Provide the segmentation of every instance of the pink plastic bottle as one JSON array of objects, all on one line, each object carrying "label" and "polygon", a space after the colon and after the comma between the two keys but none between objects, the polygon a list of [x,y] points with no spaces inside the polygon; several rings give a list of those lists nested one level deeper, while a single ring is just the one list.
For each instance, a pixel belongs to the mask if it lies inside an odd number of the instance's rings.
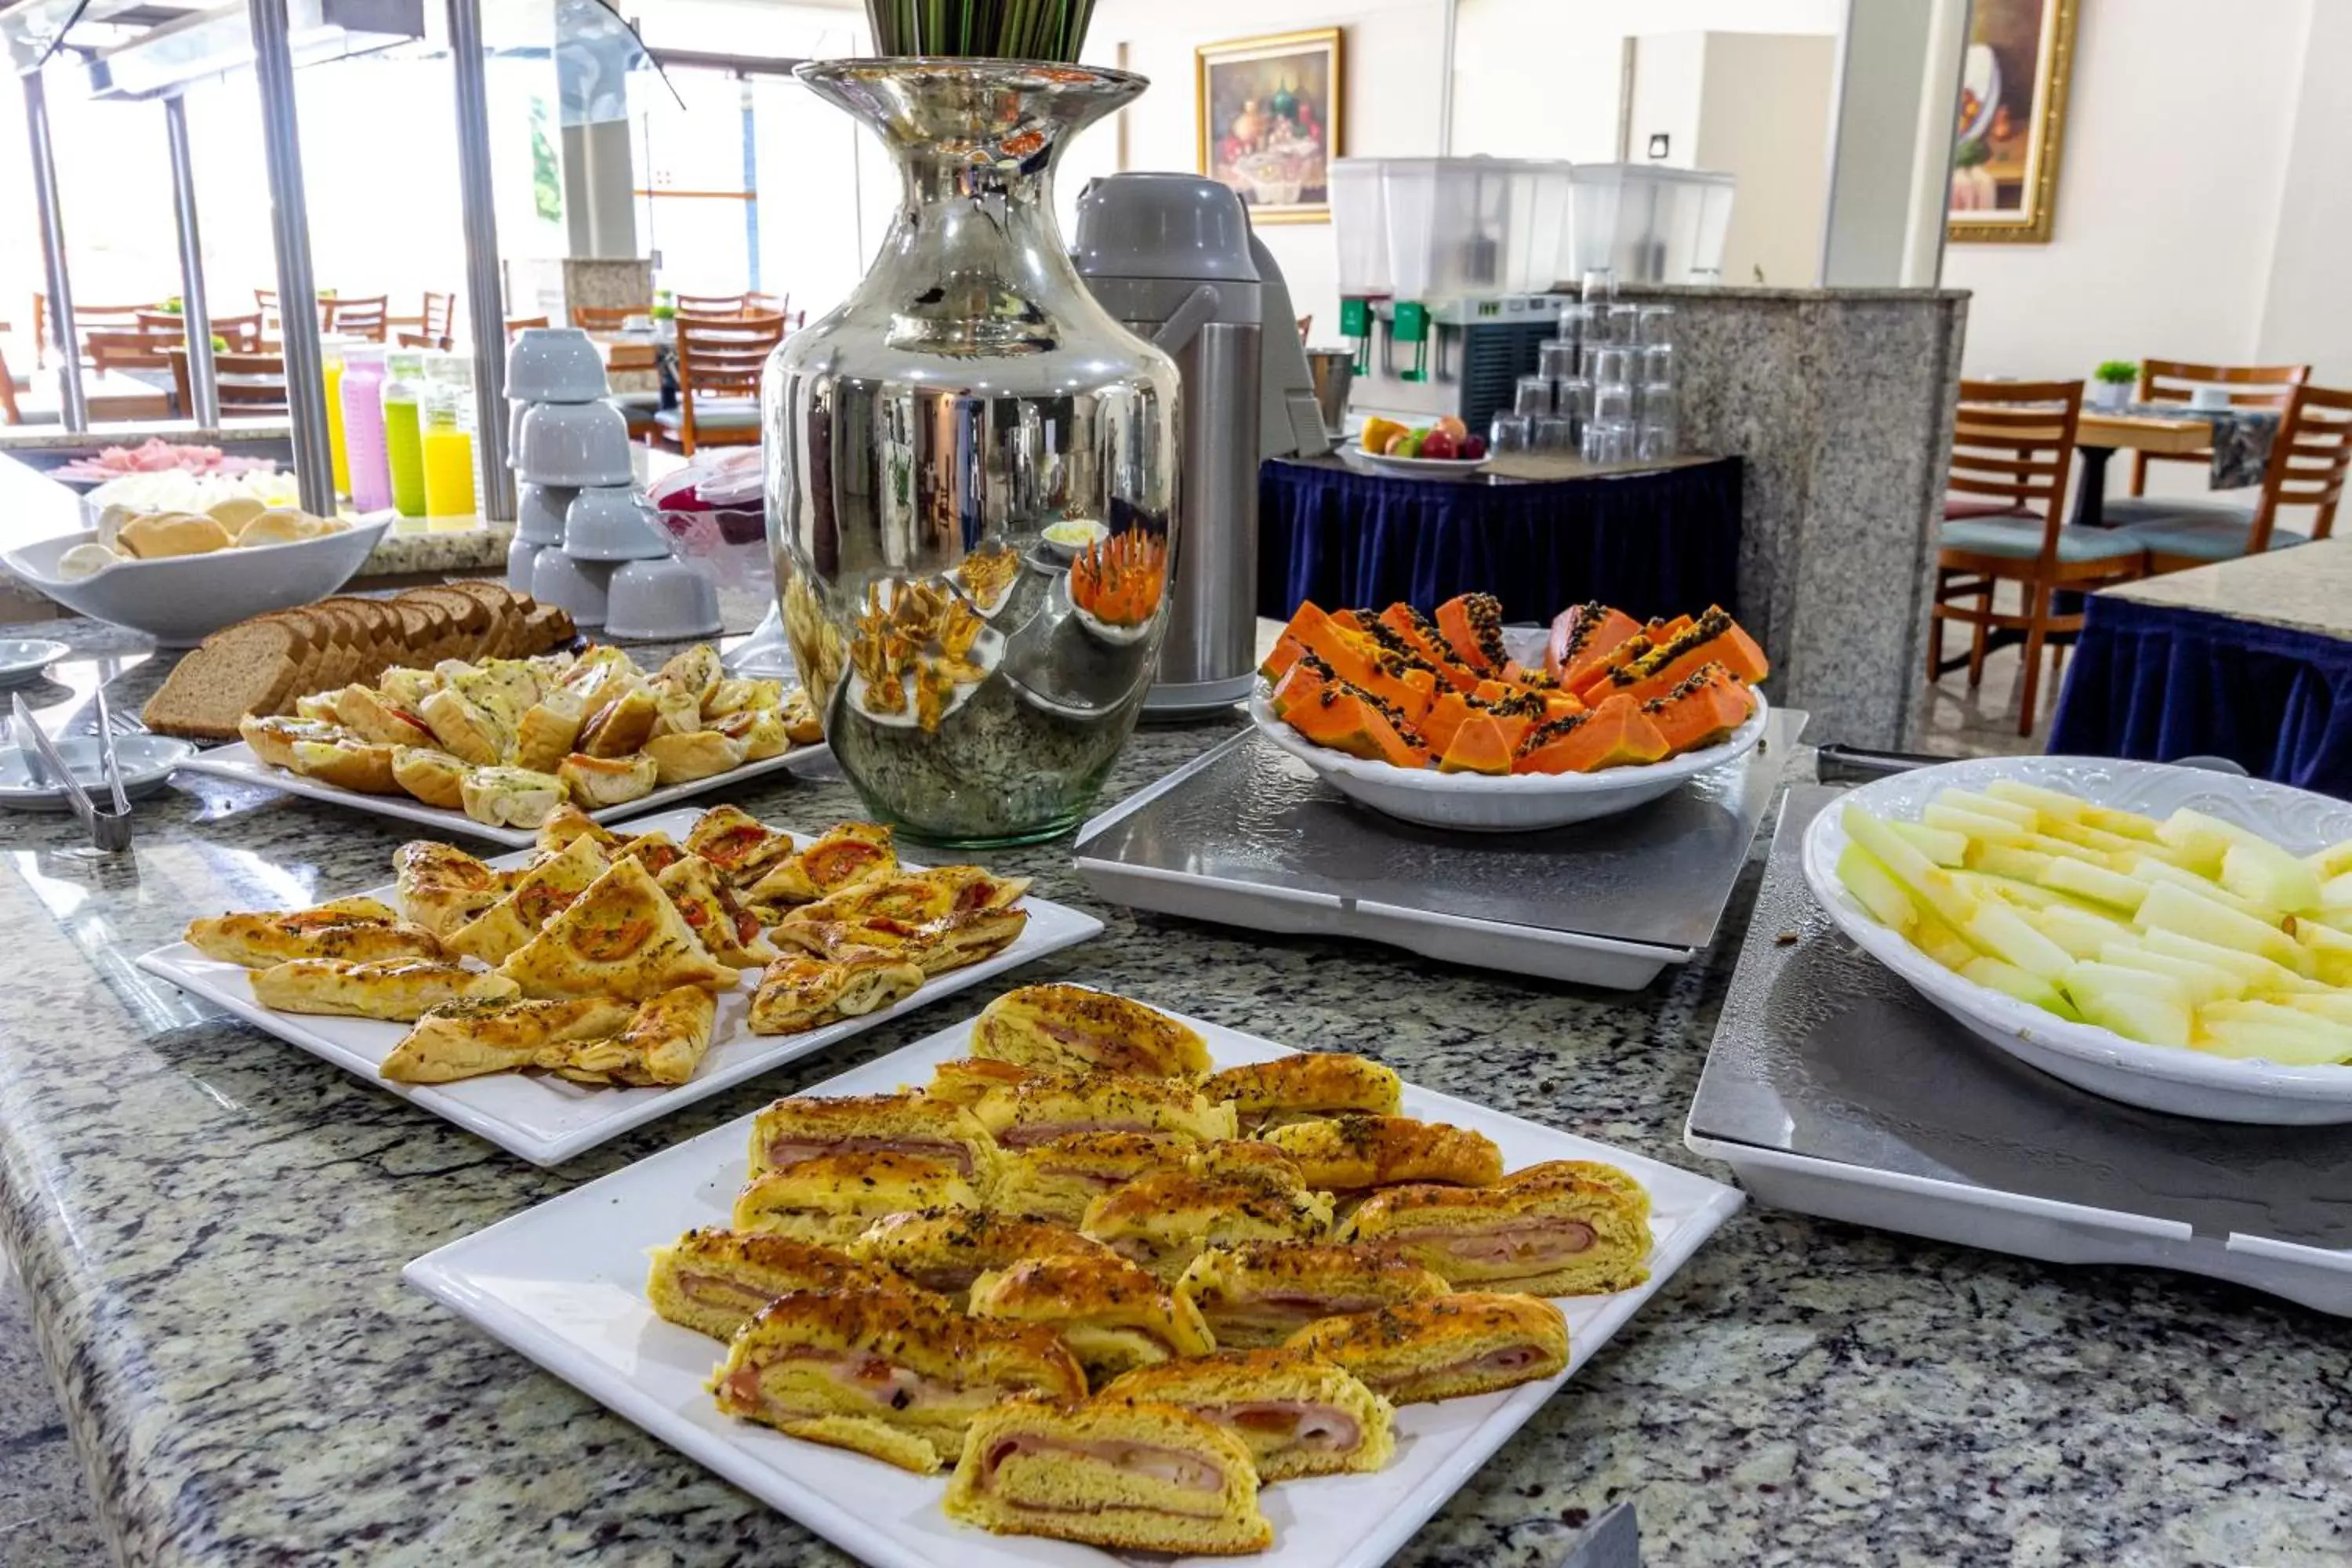
[{"label": "pink plastic bottle", "polygon": [[384,510],[394,505],[386,452],[384,419],[381,393],[386,372],[384,349],[370,345],[354,345],[344,350],[344,370],[341,390],[351,498],[355,510],[362,512]]}]

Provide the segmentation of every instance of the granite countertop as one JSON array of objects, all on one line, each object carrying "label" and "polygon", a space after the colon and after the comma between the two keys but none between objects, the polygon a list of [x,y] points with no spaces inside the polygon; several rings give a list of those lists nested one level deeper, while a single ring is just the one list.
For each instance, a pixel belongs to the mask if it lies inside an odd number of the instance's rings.
[{"label": "granite countertop", "polygon": [[[0,815],[0,921],[15,950],[0,990],[0,1237],[19,1261],[47,1361],[115,1547],[131,1563],[837,1563],[840,1554],[401,1285],[400,1266],[441,1244],[971,1014],[984,995],[950,1000],[663,1120],[554,1172],[537,1170],[344,1073],[222,1017],[131,967],[196,912],[338,893],[384,881],[397,828],[337,808],[195,778],[141,808],[136,858],[119,865],[77,857],[69,821]],[[1436,1516],[1397,1561],[1429,1565],[1549,1564],[1577,1526],[1618,1499],[1635,1499],[1653,1563],[2342,1562],[2352,1541],[2352,1346],[2342,1323],[2221,1284],[2137,1270],[2060,1268],[1749,1207],[1743,1211]],[[1102,905],[1068,871],[1066,845],[990,858],[1109,923],[1101,938],[1023,969],[1019,980],[1084,979],[1303,1046],[1366,1050],[1423,1084],[1698,1169],[1678,1141],[1751,896],[1743,890],[1711,953],[1635,994],[1601,994],[1432,963],[1379,947],[1236,931]],[[708,796],[811,828],[857,812],[840,782],[763,782]],[[1113,773],[1111,798],[1138,788],[1232,731],[1235,720],[1143,731]],[[157,678],[153,661],[121,679],[132,701]]]},{"label": "granite countertop", "polygon": [[2187,609],[2335,637],[2352,637],[2352,540],[2328,538],[2289,549],[2241,557],[2102,589],[2102,595],[2148,605]]}]

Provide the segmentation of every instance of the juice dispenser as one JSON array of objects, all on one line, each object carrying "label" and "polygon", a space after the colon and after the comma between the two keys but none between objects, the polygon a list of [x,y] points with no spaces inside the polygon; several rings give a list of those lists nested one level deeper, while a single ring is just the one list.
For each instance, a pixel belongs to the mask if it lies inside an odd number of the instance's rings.
[{"label": "juice dispenser", "polygon": [[396,351],[386,356],[390,374],[383,387],[383,438],[393,503],[404,517],[421,517],[427,514],[421,447],[421,405],[425,379],[424,351]]}]

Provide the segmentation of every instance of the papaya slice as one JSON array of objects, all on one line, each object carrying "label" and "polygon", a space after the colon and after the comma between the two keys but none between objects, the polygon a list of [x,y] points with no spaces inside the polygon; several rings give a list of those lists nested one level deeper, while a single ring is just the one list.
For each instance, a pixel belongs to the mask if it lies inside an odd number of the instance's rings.
[{"label": "papaya slice", "polygon": [[1597,668],[1603,658],[1643,630],[1640,624],[1623,612],[1595,601],[1566,609],[1553,621],[1546,649],[1546,668],[1560,687],[1572,691]]},{"label": "papaya slice", "polygon": [[1506,662],[1500,679],[1510,685],[1548,691],[1557,689],[1559,683],[1547,668],[1524,666],[1515,659]]},{"label": "papaya slice", "polygon": [[1760,648],[1720,606],[1710,608],[1672,640],[1655,646],[1634,661],[1609,671],[1606,681],[1579,691],[1590,706],[1596,689],[1602,696],[1624,694],[1644,701],[1666,695],[1706,663],[1720,664],[1733,679],[1750,685],[1767,677],[1770,665]]},{"label": "papaya slice", "polygon": [[1488,713],[1472,713],[1455,731],[1437,764],[1441,772],[1504,775],[1511,771],[1514,749],[1501,722]]},{"label": "papaya slice", "polygon": [[1507,661],[1501,637],[1501,605],[1493,595],[1465,593],[1446,601],[1438,607],[1435,618],[1440,631],[1459,659],[1482,677],[1497,675]]},{"label": "papaya slice", "polygon": [[1489,703],[1475,704],[1474,711],[1495,721],[1514,752],[1527,733],[1549,717],[1543,694],[1523,691]]},{"label": "papaya slice", "polygon": [[1435,623],[1409,604],[1401,601],[1389,605],[1379,616],[1380,623],[1396,634],[1402,644],[1439,671],[1442,679],[1460,690],[1470,690],[1476,683],[1479,675],[1459,660]]},{"label": "papaya slice", "polygon": [[1325,682],[1311,695],[1291,702],[1283,712],[1283,721],[1313,743],[1359,757],[1413,769],[1427,765],[1428,749],[1403,717],[1373,696],[1341,680]]},{"label": "papaya slice", "polygon": [[1292,704],[1312,700],[1336,679],[1328,666],[1313,655],[1301,650],[1300,654],[1276,683],[1267,702],[1276,717],[1282,717]]},{"label": "papaya slice", "polygon": [[1643,633],[1649,637],[1654,646],[1663,646],[1685,631],[1694,624],[1694,618],[1686,614],[1669,618],[1654,618],[1643,626]]},{"label": "papaya slice", "polygon": [[1653,645],[1645,634],[1638,633],[1591,665],[1570,689],[1590,707],[1595,704],[1601,696],[1606,695],[1611,679],[1619,671],[1629,668],[1653,650]]},{"label": "papaya slice", "polygon": [[1516,749],[1513,768],[1517,773],[1580,773],[1658,762],[1669,755],[1668,744],[1656,725],[1631,698],[1613,697],[1591,710],[1548,721],[1530,731]]},{"label": "papaya slice", "polygon": [[1521,694],[1524,689],[1512,682],[1498,679],[1489,678],[1481,679],[1469,694],[1475,702],[1489,704],[1505,701]]},{"label": "papaya slice", "polygon": [[1323,663],[1336,679],[1367,692],[1399,709],[1408,722],[1416,722],[1425,713],[1439,680],[1438,673],[1412,656],[1384,647],[1362,633],[1348,629],[1336,616],[1308,615],[1303,605],[1286,633]]},{"label": "papaya slice", "polygon": [[1278,681],[1307,646],[1307,634],[1327,622],[1326,614],[1311,601],[1303,601],[1297,609],[1265,660],[1259,668],[1259,673],[1269,681]]},{"label": "papaya slice", "polygon": [[1746,721],[1754,710],[1754,696],[1721,665],[1710,663],[1700,668],[1666,695],[1642,703],[1642,711],[1657,728],[1674,755],[1716,744]]},{"label": "papaya slice", "polygon": [[1438,692],[1419,726],[1433,752],[1443,755],[1461,724],[1479,710],[1463,692],[1448,689]]}]

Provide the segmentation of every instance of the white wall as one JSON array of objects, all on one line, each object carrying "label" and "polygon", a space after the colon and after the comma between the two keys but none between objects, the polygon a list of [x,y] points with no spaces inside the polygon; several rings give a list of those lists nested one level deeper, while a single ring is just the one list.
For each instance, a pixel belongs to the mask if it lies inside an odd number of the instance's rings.
[{"label": "white wall", "polygon": [[[1818,35],[1711,32],[1704,37],[1704,110],[1686,162],[1696,168],[1733,173],[1739,180],[1724,251],[1723,276],[1727,283],[1803,287],[1815,283],[1820,271],[1828,169],[1828,140],[1837,61],[1834,37]],[[1643,79],[1660,39],[1645,37],[1640,44],[1637,83]],[[1647,142],[1637,120],[1633,153],[1641,158]]]},{"label": "white wall", "polygon": [[[2317,0],[2326,23],[2313,31],[2313,0],[2241,0],[2221,11],[2205,0],[2136,0],[2080,5],[2053,238],[2049,244],[1970,243],[1947,246],[1943,282],[1973,290],[1963,367],[1968,375],[2086,377],[2101,359],[2155,357],[2243,363],[2264,351],[2315,358],[2325,330],[2344,355],[2347,311],[2320,294],[2323,268],[2340,275],[2352,225],[2343,176],[2352,37],[2343,0]],[[2273,276],[2273,239],[2281,233],[2280,196],[2290,172],[2314,213],[2293,227],[2283,279]],[[2315,143],[2289,150],[2306,79],[2314,82]],[[2336,374],[2352,374],[2352,354],[2343,357]],[[2276,310],[2268,297],[2283,280]]]},{"label": "white wall", "polygon": [[[1431,154],[1438,143],[1444,13],[1441,0],[1353,0],[1339,6],[1278,0],[1101,0],[1091,26],[1087,59],[1112,64],[1125,44],[1127,68],[1151,79],[1151,88],[1125,112],[1129,168],[1192,171],[1198,166],[1194,49],[1201,45],[1261,35],[1334,26],[1344,26],[1342,155]],[[1328,224],[1267,225],[1259,231],[1286,273],[1297,313],[1314,315],[1318,340],[1337,341],[1338,302],[1334,236]],[[1113,167],[1118,130],[1108,122],[1080,139],[1065,163],[1059,199],[1066,214],[1087,174]]]},{"label": "white wall", "polygon": [[2314,5],[2263,307],[2252,357],[2260,363],[2313,363],[2315,380],[2332,386],[2352,385],[2352,310],[2344,295],[2347,258],[2352,258],[2352,188],[2347,188],[2344,157],[2352,145],[2352,6],[2329,0]]}]

